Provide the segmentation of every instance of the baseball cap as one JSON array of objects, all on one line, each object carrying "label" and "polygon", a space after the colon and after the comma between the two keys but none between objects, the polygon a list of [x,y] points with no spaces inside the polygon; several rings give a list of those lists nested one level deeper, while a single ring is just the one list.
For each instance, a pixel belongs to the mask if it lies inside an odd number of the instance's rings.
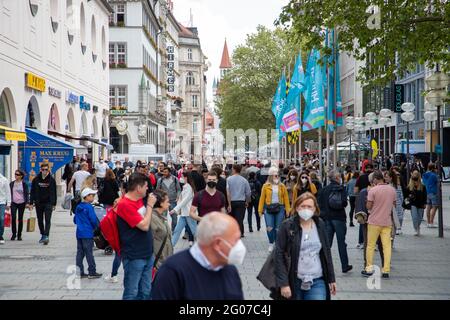
[{"label": "baseball cap", "polygon": [[97,191],[90,188],[86,188],[82,190],[81,194],[81,198],[83,199],[87,196],[91,194],[97,194]]}]

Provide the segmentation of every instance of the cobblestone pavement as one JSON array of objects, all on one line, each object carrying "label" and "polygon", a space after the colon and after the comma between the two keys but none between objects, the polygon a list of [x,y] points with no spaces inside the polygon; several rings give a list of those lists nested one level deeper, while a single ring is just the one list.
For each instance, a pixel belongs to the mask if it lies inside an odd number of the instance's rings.
[{"label": "cobblestone pavement", "polygon": [[[111,284],[101,279],[81,279],[80,289],[68,290],[68,284],[74,283],[73,269],[76,251],[75,227],[68,211],[58,210],[53,215],[49,246],[38,245],[39,231],[23,234],[23,241],[8,241],[12,233],[8,227],[5,232],[6,245],[0,245],[0,299],[84,299],[88,300],[105,299],[121,299],[122,292],[123,268],[119,269],[119,283]],[[381,299],[450,299],[450,276],[447,269],[450,264],[450,185],[444,185],[444,217],[446,239],[437,238],[438,233],[437,229],[429,229],[423,226],[423,234],[420,238],[413,235],[411,216],[406,212],[402,236],[397,236],[393,253],[391,278],[387,280],[381,279],[381,289],[368,290],[367,280],[360,275],[363,263],[362,250],[356,248],[359,227],[348,228],[347,240],[349,259],[355,269],[347,274],[342,274],[335,240],[332,250],[337,281],[338,293],[333,299],[339,300],[360,299],[366,300]],[[269,299],[267,290],[255,279],[268,254],[268,243],[264,223],[261,231],[245,234],[244,242],[247,247],[247,255],[244,263],[239,269],[246,299]],[[98,271],[105,275],[111,271],[113,256],[105,256],[101,249],[94,251]],[[187,248],[188,244],[186,240],[180,239],[175,251]],[[376,253],[375,263],[380,263]]]}]

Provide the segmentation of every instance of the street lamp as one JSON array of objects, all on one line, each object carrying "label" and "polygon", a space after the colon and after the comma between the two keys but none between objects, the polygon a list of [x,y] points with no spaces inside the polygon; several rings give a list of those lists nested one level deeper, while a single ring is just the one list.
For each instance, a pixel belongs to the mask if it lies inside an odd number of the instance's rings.
[{"label": "street lamp", "polygon": [[407,102],[402,104],[401,108],[404,112],[401,115],[401,119],[406,122],[407,126],[407,181],[409,181],[410,173],[410,159],[409,148],[409,122],[414,121],[416,115],[412,112],[415,110],[415,106],[413,103]]},{"label": "street lamp", "polygon": [[360,161],[361,145],[361,133],[364,132],[365,132],[365,125],[364,127],[365,122],[365,118],[363,117],[356,117],[354,120],[354,129],[357,133],[358,131],[358,147],[357,158],[357,162],[356,166],[357,170],[360,170],[360,166],[359,165]]},{"label": "street lamp", "polygon": [[[391,117],[393,113],[390,109],[381,109],[379,115],[380,115],[379,122],[382,125],[384,125],[384,141],[383,145],[384,149],[384,154],[389,156],[391,150],[390,149],[390,143],[388,139],[387,138],[387,125],[391,123]],[[390,138],[391,134],[389,134]]]},{"label": "street lamp", "polygon": [[354,121],[354,117],[350,116],[347,116],[346,119],[346,127],[349,132],[349,148],[348,163],[351,167],[351,157],[352,139],[352,131],[354,130],[355,126]]},{"label": "street lamp", "polygon": [[442,150],[441,141],[441,128],[440,109],[444,102],[443,100],[447,97],[447,88],[450,82],[450,77],[446,73],[442,73],[439,70],[425,80],[425,81],[430,90],[425,99],[431,104],[437,107],[437,124],[436,129],[438,133],[438,142],[439,150],[437,150],[437,169],[439,174],[438,189],[438,206],[439,212],[438,216],[439,232],[439,237],[443,238],[443,218],[442,195],[442,180],[441,157]]},{"label": "street lamp", "polygon": [[433,131],[433,122],[437,120],[437,107],[429,103],[425,103],[425,110],[424,117],[425,121],[430,121],[430,158],[429,162],[432,163],[433,161],[432,155],[433,151],[433,135],[432,137]]}]

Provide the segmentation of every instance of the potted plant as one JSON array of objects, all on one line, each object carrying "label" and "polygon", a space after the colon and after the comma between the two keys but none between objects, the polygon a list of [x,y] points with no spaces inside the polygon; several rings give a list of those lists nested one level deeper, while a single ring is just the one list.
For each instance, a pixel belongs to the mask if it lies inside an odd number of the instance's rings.
[{"label": "potted plant", "polygon": [[118,21],[117,24],[118,27],[124,27],[125,25],[124,21]]},{"label": "potted plant", "polygon": [[117,66],[119,68],[127,68],[127,67],[126,63],[118,63]]},{"label": "potted plant", "polygon": [[114,63],[110,63],[110,70],[112,68],[116,68],[116,64],[113,62]]}]

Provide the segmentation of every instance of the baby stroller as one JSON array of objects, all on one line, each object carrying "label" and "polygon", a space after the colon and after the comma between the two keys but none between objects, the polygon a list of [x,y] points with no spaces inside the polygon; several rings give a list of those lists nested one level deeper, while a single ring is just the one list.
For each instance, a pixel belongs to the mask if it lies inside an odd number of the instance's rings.
[{"label": "baby stroller", "polygon": [[[99,223],[106,215],[106,208],[104,208],[104,206],[100,204],[94,204],[94,210],[98,220],[99,220]],[[105,249],[104,247],[104,254],[107,255],[112,255],[113,253],[113,248],[112,250],[111,246],[107,245]],[[100,234],[100,228],[98,227],[96,231],[94,233],[98,234],[96,235]],[[98,249],[103,249],[101,248],[100,248]]]}]

